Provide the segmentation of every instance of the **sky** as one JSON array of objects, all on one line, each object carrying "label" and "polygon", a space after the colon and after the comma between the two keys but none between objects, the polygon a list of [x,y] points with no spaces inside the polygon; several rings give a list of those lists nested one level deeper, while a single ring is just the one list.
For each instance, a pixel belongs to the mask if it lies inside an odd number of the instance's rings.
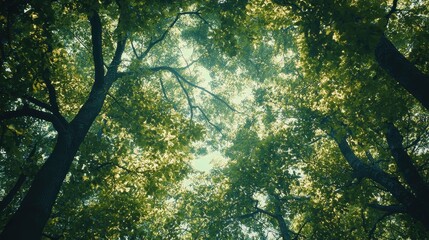
[{"label": "sky", "polygon": [[201,157],[196,159],[192,160],[191,164],[194,169],[200,171],[207,172],[207,173],[215,166],[219,164],[220,161],[221,163],[224,159],[219,151],[212,151]]}]

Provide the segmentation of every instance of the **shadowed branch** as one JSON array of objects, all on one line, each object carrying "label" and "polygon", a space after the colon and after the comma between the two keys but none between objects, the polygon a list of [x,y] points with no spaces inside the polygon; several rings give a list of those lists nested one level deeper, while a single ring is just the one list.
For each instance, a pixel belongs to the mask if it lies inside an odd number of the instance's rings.
[{"label": "shadowed branch", "polygon": [[23,107],[17,110],[4,112],[0,114],[0,121],[21,117],[31,117],[50,122],[52,123],[54,127],[58,132],[63,131],[65,127],[62,121],[59,119],[54,115],[53,114],[37,110],[31,108],[27,105],[24,105]]},{"label": "shadowed branch", "polygon": [[207,24],[207,21],[203,18],[202,17],[199,11],[192,11],[188,12],[184,12],[178,13],[173,21],[161,35],[158,39],[155,40],[150,42],[145,51],[140,55],[138,54],[136,49],[132,41],[131,42],[132,49],[134,54],[138,60],[140,60],[144,59],[155,45],[164,40],[168,33],[174,26],[183,14],[184,15],[196,15],[201,19]]},{"label": "shadowed branch", "polygon": [[240,113],[228,103],[217,95],[208,90],[203,87],[197,85],[189,81],[185,78],[175,69],[171,67],[165,66],[160,66],[158,67],[154,67],[149,69],[155,72],[162,71],[167,71],[171,73],[180,79],[180,80],[193,87],[199,89],[204,92],[209,94],[211,96],[217,100],[223,103],[226,107],[235,112]]}]

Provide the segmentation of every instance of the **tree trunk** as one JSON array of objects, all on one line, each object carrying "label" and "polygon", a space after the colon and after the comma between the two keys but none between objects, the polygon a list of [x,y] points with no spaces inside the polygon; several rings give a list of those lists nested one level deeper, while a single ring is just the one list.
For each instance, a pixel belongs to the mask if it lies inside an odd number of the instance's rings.
[{"label": "tree trunk", "polygon": [[59,134],[54,150],[36,176],[29,190],[17,211],[8,222],[0,236],[0,238],[5,240],[10,239],[40,239],[44,227],[49,217],[55,200],[57,196],[63,181],[69,169],[77,149],[71,149],[71,137],[68,132],[63,134]]},{"label": "tree trunk", "polygon": [[389,40],[383,35],[380,39],[376,47],[375,52],[376,59],[379,65],[386,71],[403,87],[410,93],[429,111],[429,76],[424,74],[401,54]]},{"label": "tree trunk", "polygon": [[28,192],[18,210],[11,218],[0,236],[0,239],[40,239],[45,225],[49,218],[53,206],[61,187],[63,181],[69,171],[72,162],[91,125],[100,111],[108,90],[112,84],[101,86],[92,90],[88,99],[72,122],[67,126],[65,131],[58,134],[57,141],[53,151],[34,179]]},{"label": "tree trunk", "polygon": [[43,229],[47,222],[63,181],[69,171],[72,162],[90,127],[101,109],[108,90],[113,82],[114,75],[105,76],[107,84],[103,84],[98,86],[94,85],[89,97],[76,116],[71,123],[66,126],[66,130],[58,134],[57,141],[53,151],[34,179],[28,192],[16,213],[11,218],[0,236],[1,240],[12,239],[40,239],[42,234]]},{"label": "tree trunk", "polygon": [[106,75],[104,75],[104,70],[102,50],[102,27],[100,18],[97,12],[93,12],[89,17],[91,28],[95,74],[95,80],[88,98],[75,117],[70,123],[66,123],[58,134],[56,143],[53,151],[35,177],[27,194],[23,200],[19,208],[9,221],[0,236],[1,240],[17,240],[40,239],[42,235],[43,229],[47,222],[62,184],[68,172],[81,143],[82,143],[92,124],[100,112],[105,100],[107,94],[114,81],[118,78],[117,72],[126,43],[126,38],[118,40],[116,50],[113,58],[108,68]]},{"label": "tree trunk", "polygon": [[410,192],[395,178],[381,169],[375,166],[371,166],[367,164],[355,155],[348,143],[345,137],[334,136],[334,139],[337,143],[341,152],[354,171],[359,177],[368,178],[378,183],[391,193],[394,198],[404,207],[406,212],[412,217],[422,223],[425,228],[429,230],[429,208],[427,203],[416,197]]},{"label": "tree trunk", "polygon": [[279,225],[281,236],[283,240],[290,240],[291,238],[289,231],[289,229],[283,217],[284,216],[278,215],[277,214],[276,219]]},{"label": "tree trunk", "polygon": [[387,127],[386,136],[387,142],[393,157],[394,157],[398,170],[402,175],[407,183],[415,194],[417,198],[421,199],[422,202],[429,202],[429,188],[420,174],[418,170],[414,164],[411,158],[406,151],[402,144],[403,138],[398,129],[390,122]]}]

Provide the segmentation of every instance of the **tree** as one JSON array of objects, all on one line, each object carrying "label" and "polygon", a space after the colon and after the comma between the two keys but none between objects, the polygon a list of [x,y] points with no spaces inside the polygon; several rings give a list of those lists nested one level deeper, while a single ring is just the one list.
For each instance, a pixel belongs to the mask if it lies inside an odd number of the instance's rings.
[{"label": "tree", "polygon": [[[416,120],[405,116],[425,114],[393,84],[387,82],[392,77],[414,96],[427,110],[427,101],[422,97],[427,89],[428,78],[420,69],[427,69],[427,61],[419,57],[414,62],[418,69],[396,49],[386,36],[397,36],[400,50],[404,44],[403,25],[407,24],[414,36],[418,38],[427,34],[416,30],[425,25],[425,20],[414,14],[426,11],[424,3],[413,5],[407,2],[398,7],[396,0],[391,7],[386,3],[382,4],[364,1],[354,4],[332,1],[275,1],[281,8],[267,3],[257,3],[250,7],[251,13],[265,20],[273,19],[269,26],[275,29],[293,29],[287,32],[294,40],[300,60],[295,60],[296,68],[289,68],[286,62],[284,70],[277,81],[286,96],[281,97],[280,104],[285,105],[283,113],[295,116],[303,121],[316,120],[309,125],[303,125],[304,131],[321,129],[335,140],[337,146],[357,175],[362,174],[385,187],[402,205],[406,205],[406,212],[428,227],[421,210],[416,212],[412,209],[426,209],[421,203],[425,202],[426,188],[427,183],[424,170],[419,166],[419,157],[425,157],[425,152],[412,161],[402,141],[404,138],[396,126],[413,125],[418,129],[410,135],[415,137],[425,126],[422,119]],[[356,151],[348,142],[352,141],[367,149],[372,143],[363,143],[371,139],[383,139],[371,141],[386,142],[390,149],[378,149],[377,154],[387,151],[396,163],[400,175],[412,171],[414,185],[420,181],[419,187],[411,192],[404,191],[407,187],[402,186],[400,181],[392,180],[391,172],[385,170],[379,171],[366,163],[362,159],[356,156]],[[419,55],[414,48],[424,51],[428,50],[417,43],[405,52]],[[384,136],[373,134],[368,135],[368,131],[385,132]],[[276,37],[278,44],[284,43]],[[269,13],[267,5],[273,9]],[[419,206],[415,208],[410,206],[415,204]],[[415,91],[418,87],[422,92]],[[383,180],[379,178],[384,174]]]},{"label": "tree", "polygon": [[[392,8],[387,4],[374,6],[375,3],[362,1],[356,6],[334,2],[293,1],[282,1],[288,8],[280,7],[264,2],[255,2],[246,7],[250,19],[241,20],[248,29],[260,24],[271,29],[271,40],[282,51],[292,50],[292,55],[282,57],[279,64],[271,63],[276,54],[265,55],[265,60],[270,65],[271,77],[264,77],[263,81],[271,88],[257,90],[254,97],[265,104],[264,120],[270,122],[281,122],[291,131],[299,133],[297,139],[304,139],[316,152],[310,157],[301,159],[303,166],[301,170],[307,177],[303,184],[311,202],[304,213],[310,221],[302,231],[303,235],[322,239],[356,237],[356,238],[391,237],[397,238],[411,236],[422,238],[427,237],[426,207],[421,204],[426,201],[427,171],[425,167],[427,136],[426,110],[419,107],[415,99],[425,107],[425,102],[418,94],[406,87],[416,99],[410,98],[404,91],[391,81],[391,77],[397,77],[396,73],[389,72],[397,59],[409,66],[409,62],[392,46],[383,46],[388,41],[385,35],[394,35],[400,49],[421,69],[427,69],[427,61],[419,54],[428,50],[417,41],[407,50],[401,46],[405,43],[404,24],[408,24],[407,33],[411,33],[418,39],[426,34],[424,20],[416,15],[427,10],[424,6],[405,3],[399,12],[395,2]],[[425,75],[414,67],[400,68],[405,76]],[[380,59],[380,50],[384,54],[391,54],[396,57]],[[264,73],[263,64],[258,64],[256,68]],[[399,14],[401,18],[394,18],[391,14]],[[384,66],[388,60],[391,65]],[[392,229],[391,234],[385,229]],[[265,123],[266,128],[272,127]]]},{"label": "tree", "polygon": [[[158,155],[154,159],[161,158],[160,153],[178,151],[182,147],[200,136],[200,128],[192,123],[193,111],[198,108],[198,117],[207,116],[191,94],[193,87],[209,94],[232,109],[222,98],[201,87],[194,81],[184,77],[180,69],[171,66],[180,66],[179,54],[164,53],[155,48],[163,42],[168,42],[168,34],[181,18],[187,15],[197,19],[189,24],[206,24],[200,12],[196,11],[197,5],[190,3],[115,1],[91,2],[49,1],[41,3],[34,1],[19,1],[2,3],[2,57],[2,96],[2,111],[0,119],[7,128],[1,131],[5,135],[14,131],[18,134],[15,118],[23,118],[23,129],[32,127],[44,130],[52,146],[44,149],[44,157],[25,196],[3,230],[1,239],[25,239],[40,238],[44,227],[49,218],[64,180],[72,167],[74,174],[77,168],[92,165],[91,159],[73,166],[88,156],[83,155],[81,146],[89,132],[98,132],[94,141],[101,141],[103,134],[112,130],[112,136],[122,139],[126,136],[134,138],[127,147],[134,148],[146,146],[156,148],[147,152]],[[161,82],[162,92],[165,96],[172,91],[166,82],[178,84],[190,110],[191,122],[178,120],[170,106],[156,100],[159,96],[150,93],[143,84],[154,79]],[[38,130],[31,130],[24,133],[23,138],[38,141],[42,139],[32,134]],[[114,123],[124,114],[134,119],[133,123]],[[115,164],[115,160],[101,163],[127,169],[127,167]],[[98,123],[97,130],[91,128],[94,122]],[[182,168],[180,159],[178,169],[170,169],[174,172]],[[142,104],[148,108],[140,113]],[[104,143],[99,147],[107,147],[112,145]],[[163,80],[164,77],[172,77],[170,81]],[[20,145],[14,148],[25,151]],[[180,173],[172,179],[180,179]],[[113,155],[121,156],[128,151]],[[173,136],[175,140],[164,140]],[[110,105],[104,109],[106,101]],[[88,195],[89,200],[96,195]],[[170,144],[176,149],[171,151]],[[184,156],[175,156],[183,160]],[[116,109],[108,109],[115,105]],[[161,174],[169,174],[169,170]]]},{"label": "tree", "polygon": [[[209,238],[238,239],[258,238],[373,239],[427,238],[429,208],[425,204],[428,200],[428,103],[427,18],[427,4],[422,1],[315,1],[311,0],[241,1],[237,0],[177,2],[165,1],[55,1],[42,3],[26,0],[1,3],[0,159],[4,210],[2,239],[55,238],[94,238],[205,239]],[[196,182],[187,186],[180,182],[192,172],[187,162],[192,155],[192,143],[203,139],[204,131],[209,148],[227,147],[223,154],[229,158],[227,166],[215,170],[208,176],[193,177]],[[223,96],[229,96],[246,113],[225,117],[224,111],[237,111]],[[194,120],[206,122],[212,128],[206,131]],[[247,92],[245,97],[235,93],[236,88]],[[210,140],[211,132],[222,132]]]},{"label": "tree", "polygon": [[[388,38],[387,34],[395,35],[400,34],[400,30],[395,28],[398,24],[404,24],[399,21],[408,21],[412,16],[414,21],[406,24],[425,24],[415,15],[422,11],[426,11],[424,2],[413,5],[408,1],[401,1],[398,7],[398,0],[393,0],[392,6],[386,11],[388,6],[386,2],[382,4],[372,2],[363,2],[357,5],[346,4],[341,4],[341,2],[329,1],[320,2],[314,1],[297,1],[279,0],[274,2],[287,8],[296,18],[299,26],[303,28],[305,36],[305,40],[308,45],[308,53],[310,57],[321,57],[331,54],[339,56],[342,55],[341,50],[344,46],[348,48],[347,50],[356,50],[364,54],[373,53],[378,64],[382,68],[396,81],[411,94],[427,109],[429,109],[429,100],[426,93],[429,88],[429,76],[414,65],[420,66],[426,63],[422,62],[411,63],[394,45]],[[392,25],[397,25],[392,27],[389,24],[394,14],[402,16],[397,16]],[[426,33],[417,31],[415,32],[417,38],[423,37]],[[339,45],[340,49],[336,50]],[[414,46],[418,48],[421,46]]]},{"label": "tree", "polygon": [[[285,239],[299,239],[301,226],[297,227],[296,232],[292,231],[291,223],[295,217],[299,217],[299,210],[306,200],[306,196],[301,196],[297,188],[300,176],[297,172],[299,159],[305,157],[306,153],[309,149],[302,145],[292,136],[287,131],[281,130],[264,133],[260,130],[256,132],[251,131],[247,132],[248,126],[243,127],[245,128],[238,131],[234,142],[234,146],[227,150],[227,155],[232,161],[224,171],[231,185],[231,195],[236,196],[240,199],[246,198],[250,198],[253,205],[244,208],[252,210],[247,214],[241,215],[235,218],[242,219],[253,217],[258,214],[264,215],[265,221],[272,222],[277,230],[279,238]],[[265,228],[261,231],[267,231]]]}]

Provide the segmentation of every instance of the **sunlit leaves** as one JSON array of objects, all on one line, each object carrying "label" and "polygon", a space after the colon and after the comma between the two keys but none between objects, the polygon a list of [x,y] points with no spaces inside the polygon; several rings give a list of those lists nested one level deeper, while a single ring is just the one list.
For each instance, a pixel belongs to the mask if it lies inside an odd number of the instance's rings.
[{"label": "sunlit leaves", "polygon": [[[50,235],[73,239],[78,238],[219,239],[272,238],[279,236],[278,215],[283,218],[294,237],[322,239],[420,237],[424,234],[408,215],[384,216],[382,212],[372,209],[369,204],[393,205],[397,203],[391,194],[373,181],[361,177],[347,164],[335,141],[335,134],[346,138],[354,154],[367,164],[379,168],[405,183],[389,150],[384,134],[386,122],[393,122],[404,135],[404,144],[422,175],[427,180],[428,117],[411,96],[398,86],[382,71],[373,58],[373,51],[382,33],[386,34],[403,54],[423,71],[427,71],[427,4],[423,1],[400,1],[397,10],[387,18],[391,1],[317,1],[313,0],[239,1],[71,1],[17,3],[1,10],[1,64],[0,111],[13,110],[29,104],[41,111],[50,112],[49,106],[26,102],[27,95],[50,104],[49,81],[56,90],[60,112],[70,121],[87,98],[94,80],[93,58],[88,17],[98,11],[103,27],[102,54],[106,71],[115,52],[117,40],[128,39],[117,80],[109,90],[102,109],[75,158],[46,231]],[[34,175],[49,154],[55,135],[51,127],[39,120],[25,118],[2,122],[0,133],[1,179],[7,182],[0,193],[4,194],[19,174]],[[208,176],[190,175],[191,143],[200,140],[210,144],[196,153],[226,145],[225,155],[230,159]],[[34,143],[40,144],[34,164],[23,161]],[[214,131],[202,128],[204,122],[223,135],[203,135]],[[189,185],[179,183],[189,175],[195,181]],[[17,207],[20,197],[7,210],[8,216]],[[231,139],[224,144],[213,138]],[[224,114],[237,107],[237,114]],[[157,71],[162,67],[178,71]]]}]

